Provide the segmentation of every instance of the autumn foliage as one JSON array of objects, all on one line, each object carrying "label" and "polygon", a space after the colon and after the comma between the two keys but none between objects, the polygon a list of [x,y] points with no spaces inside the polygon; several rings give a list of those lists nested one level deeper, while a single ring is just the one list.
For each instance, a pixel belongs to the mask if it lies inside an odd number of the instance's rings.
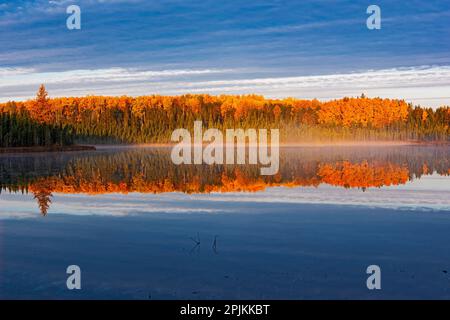
[{"label": "autumn foliage", "polygon": [[73,144],[74,133],[68,124],[56,123],[53,114],[52,104],[49,101],[45,87],[42,85],[39,89],[35,100],[31,100],[23,105],[12,103],[8,103],[0,105],[0,147],[18,147],[53,146],[57,145],[62,146]]},{"label": "autumn foliage", "polygon": [[450,135],[450,107],[444,107],[434,110],[428,108],[414,107],[401,100],[362,97],[354,98],[346,98],[324,102],[289,98],[285,99],[269,99],[256,95],[244,95],[240,96],[228,95],[213,96],[204,94],[200,95],[164,96],[157,95],[134,97],[125,96],[119,97],[100,96],[48,98],[45,89],[42,85],[35,99],[22,102],[11,102],[0,104],[0,113],[28,115],[32,120],[71,129],[79,141],[136,143],[169,142],[171,133],[176,127],[191,128],[195,120],[202,120],[205,126],[223,129],[236,127],[251,128],[279,128],[283,142],[294,142],[324,140],[368,140],[417,139],[448,140]]}]

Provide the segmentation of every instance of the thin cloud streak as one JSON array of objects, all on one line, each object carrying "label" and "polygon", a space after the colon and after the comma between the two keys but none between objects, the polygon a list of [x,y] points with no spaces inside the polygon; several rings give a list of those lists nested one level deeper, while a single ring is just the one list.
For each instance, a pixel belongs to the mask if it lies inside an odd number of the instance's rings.
[{"label": "thin cloud streak", "polygon": [[130,95],[202,93],[219,94],[244,94],[255,93],[275,98],[291,97],[326,100],[359,95],[363,93],[373,96],[404,99],[413,103],[434,107],[450,104],[450,66],[418,66],[406,68],[396,68],[348,73],[321,75],[282,77],[257,77],[257,72],[252,76],[245,74],[245,70],[233,69],[199,69],[149,70],[115,68],[53,72],[36,72],[32,69],[10,68],[0,69],[0,74],[10,75],[0,80],[0,101],[21,100],[33,97],[37,86],[41,83],[47,84],[52,96],[83,96],[88,94],[101,95]]},{"label": "thin cloud streak", "polygon": [[70,83],[74,84],[108,82],[120,82],[146,80],[157,78],[185,76],[190,76],[231,72],[231,69],[203,69],[199,70],[189,69],[162,70],[158,71],[131,69],[116,67],[116,68],[76,70],[56,72],[26,72],[33,69],[18,69],[10,68],[0,69],[0,74],[10,75],[12,78],[4,78],[0,80],[0,88],[18,85],[36,85],[41,83],[52,84]]}]

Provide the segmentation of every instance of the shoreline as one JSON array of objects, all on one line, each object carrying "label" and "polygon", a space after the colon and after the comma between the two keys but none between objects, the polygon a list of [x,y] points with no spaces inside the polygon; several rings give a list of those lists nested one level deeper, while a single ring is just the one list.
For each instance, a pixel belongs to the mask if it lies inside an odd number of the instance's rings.
[{"label": "shoreline", "polygon": [[[0,148],[0,155],[32,153],[70,152],[91,151],[114,148],[121,148],[125,149],[132,148],[168,148],[177,145],[177,143],[146,143],[142,144],[113,144],[83,145],[61,146],[54,146],[16,147]],[[279,148],[311,147],[376,147],[399,146],[434,146],[438,147],[443,146],[445,147],[450,146],[450,141],[422,141],[413,140],[409,141],[350,141],[328,142],[309,142],[287,143],[280,143]],[[207,146],[210,143],[203,143],[203,146]],[[222,144],[223,148],[227,146],[227,144]],[[245,146],[249,146],[248,142]]]},{"label": "shoreline", "polygon": [[95,146],[85,145],[72,145],[70,146],[44,146],[22,147],[16,147],[0,148],[0,155],[7,154],[14,154],[33,153],[37,153],[60,152],[66,152],[89,151],[93,151],[97,150]]},{"label": "shoreline", "polygon": [[[420,141],[416,140],[406,141],[388,141],[348,141],[326,142],[302,142],[294,143],[284,142],[279,144],[279,147],[330,147],[334,146],[338,147],[341,146],[343,147],[354,146],[360,147],[365,146],[381,147],[388,146],[450,146],[450,141]],[[173,147],[179,143],[171,142],[173,143],[152,143],[130,144],[116,144],[94,145],[97,149],[120,148],[136,148],[140,147],[145,148],[149,148],[153,147],[156,148]],[[221,144],[220,146],[226,147],[229,144]],[[206,147],[209,143],[205,143],[201,144]],[[250,146],[247,142],[244,146]],[[192,144],[193,147],[196,144]]]}]

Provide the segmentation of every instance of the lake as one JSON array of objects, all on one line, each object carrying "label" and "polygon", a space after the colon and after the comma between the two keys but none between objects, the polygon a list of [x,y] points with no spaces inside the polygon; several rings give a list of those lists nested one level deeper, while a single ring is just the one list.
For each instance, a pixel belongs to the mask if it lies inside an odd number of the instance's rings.
[{"label": "lake", "polygon": [[[280,149],[280,170],[275,176],[261,176],[258,165],[173,165],[168,147],[101,147],[97,151],[16,155],[0,155],[0,299],[104,299],[450,299],[450,147],[420,146],[324,147],[285,147]],[[81,269],[81,290],[68,290],[66,267],[77,264]],[[377,264],[381,270],[381,290],[368,290],[366,267]]]}]

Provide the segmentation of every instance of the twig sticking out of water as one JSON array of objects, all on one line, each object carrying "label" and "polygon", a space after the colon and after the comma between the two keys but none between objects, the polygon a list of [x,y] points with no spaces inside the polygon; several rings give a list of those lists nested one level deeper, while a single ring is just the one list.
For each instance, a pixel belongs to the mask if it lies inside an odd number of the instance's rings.
[{"label": "twig sticking out of water", "polygon": [[217,251],[217,237],[219,236],[215,235],[213,243],[212,248],[215,254],[219,253]]},{"label": "twig sticking out of water", "polygon": [[189,238],[195,243],[197,244],[195,245],[200,245],[200,240],[199,233],[197,233],[197,239],[195,239],[192,237]]}]

